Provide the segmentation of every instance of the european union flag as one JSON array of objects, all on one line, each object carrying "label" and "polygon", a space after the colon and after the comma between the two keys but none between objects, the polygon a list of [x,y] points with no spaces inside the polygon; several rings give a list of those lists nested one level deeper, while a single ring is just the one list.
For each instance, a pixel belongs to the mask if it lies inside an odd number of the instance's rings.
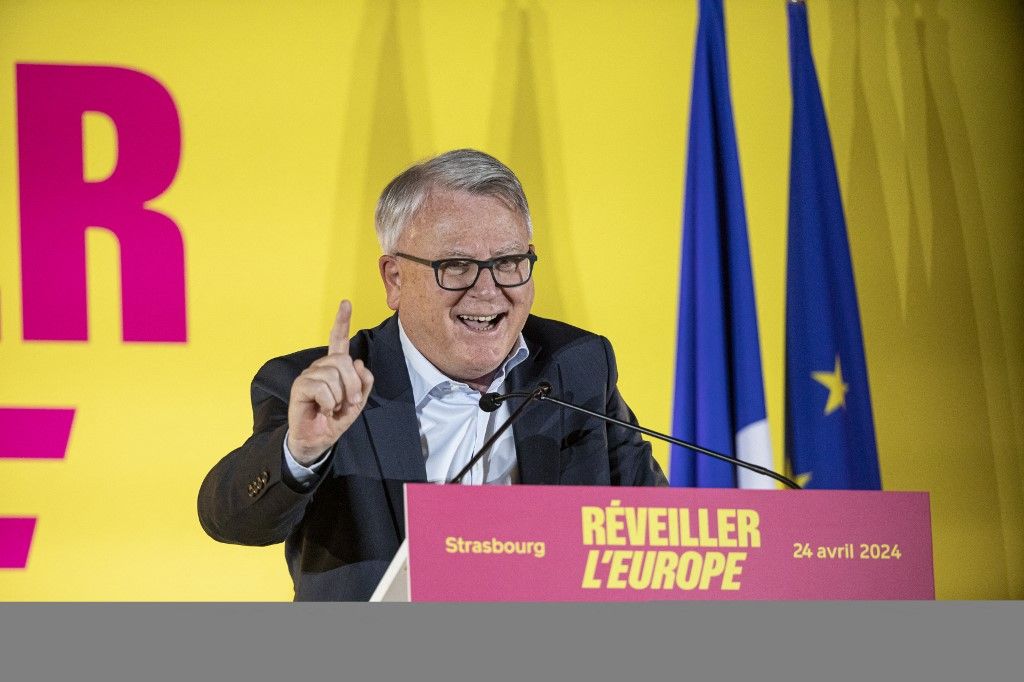
[{"label": "european union flag", "polygon": [[793,474],[804,487],[830,489],[881,489],[881,485],[857,299],[842,205],[830,138],[809,42],[806,8],[802,1],[787,4],[790,34],[790,55],[793,103],[787,279],[786,332],[786,448]]},{"label": "european union flag", "polygon": [[[773,465],[765,407],[757,322],[742,189],[729,86],[722,0],[701,0],[694,64],[684,208],[674,405],[672,430],[677,437],[771,469]],[[771,479],[692,452],[673,445],[670,466],[670,484],[677,486],[774,488]]]}]

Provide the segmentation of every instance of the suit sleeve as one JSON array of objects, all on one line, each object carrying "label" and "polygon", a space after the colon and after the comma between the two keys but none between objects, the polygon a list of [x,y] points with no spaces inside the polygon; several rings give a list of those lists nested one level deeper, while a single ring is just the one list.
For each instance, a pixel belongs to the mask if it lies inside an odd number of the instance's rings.
[{"label": "suit sleeve", "polygon": [[[607,435],[611,476],[613,484],[637,486],[667,486],[668,482],[652,453],[651,445],[644,440],[639,432],[608,422]],[[613,350],[608,339],[602,336],[601,340],[608,367],[606,392],[607,400],[604,414],[635,425],[637,421],[634,414],[623,399],[617,387],[617,368]]]},{"label": "suit sleeve", "polygon": [[253,432],[243,445],[220,460],[207,475],[201,486],[198,499],[198,511],[201,524],[208,535],[221,542],[262,546],[284,541],[301,521],[319,481],[305,487],[289,480],[283,459],[283,444],[287,428],[287,404],[276,396],[257,390],[260,377],[267,369],[266,365],[254,381],[254,421]]}]

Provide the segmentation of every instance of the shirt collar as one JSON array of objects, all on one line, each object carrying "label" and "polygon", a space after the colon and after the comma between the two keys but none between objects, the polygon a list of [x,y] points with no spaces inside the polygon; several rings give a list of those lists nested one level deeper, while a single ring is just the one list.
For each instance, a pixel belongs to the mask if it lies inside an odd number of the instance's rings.
[{"label": "shirt collar", "polygon": [[[464,382],[460,382],[450,378],[437,369],[413,344],[406,334],[399,319],[399,336],[407,367],[413,392],[414,403],[418,406],[438,386],[448,384],[467,386]],[[521,332],[515,345],[509,355],[499,367],[488,390],[494,391],[503,383],[507,374],[529,356],[529,350]]]}]

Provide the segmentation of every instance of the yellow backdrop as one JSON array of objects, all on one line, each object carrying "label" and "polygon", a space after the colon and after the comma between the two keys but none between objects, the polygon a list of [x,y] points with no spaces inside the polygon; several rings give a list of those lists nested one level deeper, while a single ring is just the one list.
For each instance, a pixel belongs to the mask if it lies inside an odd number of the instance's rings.
[{"label": "yellow backdrop", "polygon": [[[78,409],[63,460],[0,460],[0,515],[39,517],[27,569],[0,571],[0,598],[24,600],[277,600],[292,596],[281,549],[220,546],[202,533],[194,506],[199,484],[212,463],[243,440],[251,426],[247,383],[265,358],[324,342],[339,297],[352,298],[356,327],[373,326],[387,313],[377,273],[372,205],[384,182],[415,159],[464,145],[491,151],[521,175],[534,210],[538,253],[536,312],[601,332],[616,345],[624,394],[643,422],[666,431],[671,403],[683,176],[696,9],[691,1],[428,1],[323,3],[10,1],[0,4],[0,240],[0,406],[64,406]],[[811,37],[832,131],[857,280],[885,489],[931,492],[938,592],[940,598],[1021,598],[1024,594],[1024,499],[1021,474],[1024,433],[1024,344],[1022,226],[1024,15],[1016,3],[919,0],[809,0]],[[23,340],[15,92],[15,63],[115,65],[150,73],[171,92],[182,124],[182,159],[175,182],[152,206],[174,219],[183,235],[188,311],[187,343],[123,343],[117,241],[105,230],[88,231],[89,341]],[[790,111],[785,1],[729,0],[726,13],[732,89],[749,221],[769,416],[777,459],[781,457],[785,247]],[[86,178],[103,178],[115,164],[115,132],[103,116],[85,117]]]}]

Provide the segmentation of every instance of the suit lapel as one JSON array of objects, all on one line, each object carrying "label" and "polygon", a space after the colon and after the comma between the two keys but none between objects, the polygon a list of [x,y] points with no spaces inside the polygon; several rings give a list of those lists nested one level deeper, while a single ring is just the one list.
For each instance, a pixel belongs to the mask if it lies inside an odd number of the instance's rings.
[{"label": "suit lapel", "polygon": [[374,375],[374,387],[363,413],[371,441],[385,478],[415,482],[426,482],[426,474],[410,380],[398,335],[397,315],[393,317],[381,327],[378,338],[369,347],[369,366]]},{"label": "suit lapel", "polygon": [[[558,434],[562,433],[560,407],[534,402],[523,413],[513,426],[521,484],[557,484],[559,479],[559,448]],[[528,358],[510,371],[505,389],[510,392],[532,390],[542,378],[552,384],[552,391],[556,396],[561,394],[561,381],[557,368],[551,364],[545,348],[527,338],[527,343],[530,353]],[[518,400],[512,407],[518,406]]]}]

